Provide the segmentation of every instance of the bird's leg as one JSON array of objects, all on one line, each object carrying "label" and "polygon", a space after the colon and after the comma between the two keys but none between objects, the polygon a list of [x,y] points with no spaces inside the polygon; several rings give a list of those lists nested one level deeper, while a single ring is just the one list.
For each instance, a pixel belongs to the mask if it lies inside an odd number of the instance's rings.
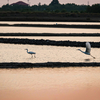
[{"label": "bird's leg", "polygon": [[35,53],[34,56],[36,59]]},{"label": "bird's leg", "polygon": [[93,57],[94,59],[96,58],[91,55],[89,56]]},{"label": "bird's leg", "polygon": [[32,57],[33,59],[33,55],[31,53]]}]

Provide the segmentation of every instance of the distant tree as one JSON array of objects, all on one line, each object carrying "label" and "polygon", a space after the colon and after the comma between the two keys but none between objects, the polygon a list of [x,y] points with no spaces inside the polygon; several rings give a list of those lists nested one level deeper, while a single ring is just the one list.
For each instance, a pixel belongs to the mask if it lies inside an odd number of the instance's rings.
[{"label": "distant tree", "polygon": [[59,10],[55,10],[55,13],[59,13],[61,11]]},{"label": "distant tree", "polygon": [[90,13],[100,13],[100,4],[95,4],[91,6],[87,6],[87,7],[86,11]]},{"label": "distant tree", "polygon": [[[53,0],[49,5],[43,4],[45,5],[41,5],[41,4],[39,1],[38,5],[29,6],[19,5],[6,5],[2,6],[1,11],[25,11],[23,12],[28,11],[28,12],[31,11],[35,11],[44,12],[42,11],[51,12],[55,12],[57,9],[59,12],[63,12],[63,13],[67,11],[68,12],[74,11],[72,12],[78,11],[79,12],[84,11],[82,12],[86,11],[86,7],[88,6],[84,5],[77,5],[73,3],[72,4],[70,3],[64,4],[60,4],[58,0]],[[88,8],[87,12],[90,12],[91,9],[88,7],[87,10]],[[96,9],[98,9],[99,10],[98,6]]]},{"label": "distant tree", "polygon": [[62,9],[62,10],[60,11],[64,13],[68,11],[66,9]]}]

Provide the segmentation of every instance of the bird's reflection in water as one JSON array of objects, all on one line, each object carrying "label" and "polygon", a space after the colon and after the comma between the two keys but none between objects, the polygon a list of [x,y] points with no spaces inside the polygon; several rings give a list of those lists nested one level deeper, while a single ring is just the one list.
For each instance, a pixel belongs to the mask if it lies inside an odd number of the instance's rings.
[{"label": "bird's reflection in water", "polygon": [[91,59],[83,59],[86,61],[91,61]]}]

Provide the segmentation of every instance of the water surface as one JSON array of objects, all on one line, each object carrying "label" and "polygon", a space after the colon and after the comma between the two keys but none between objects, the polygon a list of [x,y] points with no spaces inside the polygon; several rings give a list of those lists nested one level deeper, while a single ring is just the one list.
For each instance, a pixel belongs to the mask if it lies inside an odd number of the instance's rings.
[{"label": "water surface", "polygon": [[[0,69],[0,100],[100,100],[100,68],[91,66],[92,67],[85,67],[87,66],[79,68],[80,67],[71,68],[73,67],[65,68],[47,68],[17,69]],[[88,55],[86,55],[77,50],[78,49],[85,51],[85,48],[81,47],[75,47],[53,46],[33,45],[6,44],[0,43],[0,63],[5,62],[29,62],[33,63],[46,62],[100,62],[100,49],[98,48],[92,48],[91,50],[91,54],[97,58],[95,59],[94,59]],[[49,28],[29,27],[0,27],[0,33],[19,33],[17,32],[24,33],[75,33],[100,33],[100,29],[85,29],[65,28]],[[18,38],[41,39],[60,40],[64,40],[83,41],[92,41],[96,42],[100,41],[99,37],[15,37]],[[26,49],[25,51],[26,47],[30,51],[36,52],[36,58],[30,56],[32,55],[27,54]],[[8,22],[11,24],[20,23],[18,22]],[[5,37],[8,38],[13,38],[11,37]],[[49,24],[48,22],[44,24]],[[56,24],[55,22],[51,24]],[[74,24],[72,23],[68,22],[70,23],[68,24]],[[81,24],[79,23],[74,23],[77,24]],[[84,23],[82,24],[86,24],[88,23]],[[92,24],[94,23],[90,23],[88,24]],[[38,23],[37,21],[36,24]]]},{"label": "water surface", "polygon": [[39,27],[13,27],[9,26],[11,27],[5,26],[0,26],[0,33],[100,33],[100,29],[85,29],[81,28],[83,29],[79,28],[49,28],[41,27],[43,28]]},{"label": "water surface", "polygon": [[65,24],[72,25],[70,24],[77,25],[100,25],[100,22],[30,22],[26,21],[28,22],[22,21],[24,22],[19,21],[15,22],[17,21],[0,21],[0,24],[54,24],[52,25],[56,24],[54,25],[59,24]]},{"label": "water surface", "polygon": [[[81,47],[73,47],[57,46],[49,46],[43,45],[45,46],[41,45],[25,45],[15,44],[17,45],[13,44],[2,44],[1,42],[0,47],[0,62],[29,62],[33,63],[46,62],[100,62],[100,54],[99,56],[100,49],[98,48],[92,48],[91,50],[91,54],[97,58],[95,59],[94,60],[91,56],[84,54],[77,49],[81,49],[81,50],[85,51],[85,48]],[[36,52],[36,58],[32,58],[30,54],[27,54],[26,49],[25,51],[26,47],[30,51]]]},{"label": "water surface", "polygon": [[74,68],[70,67],[71,68],[42,68],[24,69],[0,69],[0,100],[100,100],[100,68],[98,67],[92,68],[94,67],[83,67],[79,68],[79,67]]}]

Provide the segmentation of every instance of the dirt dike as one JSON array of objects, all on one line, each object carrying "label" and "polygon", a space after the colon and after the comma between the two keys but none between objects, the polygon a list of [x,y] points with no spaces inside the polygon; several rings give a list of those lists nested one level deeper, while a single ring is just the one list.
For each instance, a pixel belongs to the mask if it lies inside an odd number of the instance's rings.
[{"label": "dirt dike", "polygon": [[[11,38],[0,38],[0,43],[4,43],[15,44],[23,44],[36,45],[45,45],[58,46],[64,46],[77,47],[86,47],[85,43],[87,42],[72,41],[67,40],[69,41],[61,41],[49,40],[39,39],[41,40],[35,39],[25,39]],[[91,46],[91,47],[96,48],[100,48],[100,42],[90,42]]]},{"label": "dirt dike", "polygon": [[100,63],[93,62],[89,63],[79,62],[81,63],[75,62],[70,63],[72,62],[52,62],[38,63],[24,63],[12,62],[8,62],[10,63],[4,62],[6,63],[0,63],[0,68],[2,69],[7,68],[5,69],[12,68],[14,69],[19,68],[44,68],[42,67],[50,68],[54,68],[58,67],[56,68],[65,67],[100,67]]}]

